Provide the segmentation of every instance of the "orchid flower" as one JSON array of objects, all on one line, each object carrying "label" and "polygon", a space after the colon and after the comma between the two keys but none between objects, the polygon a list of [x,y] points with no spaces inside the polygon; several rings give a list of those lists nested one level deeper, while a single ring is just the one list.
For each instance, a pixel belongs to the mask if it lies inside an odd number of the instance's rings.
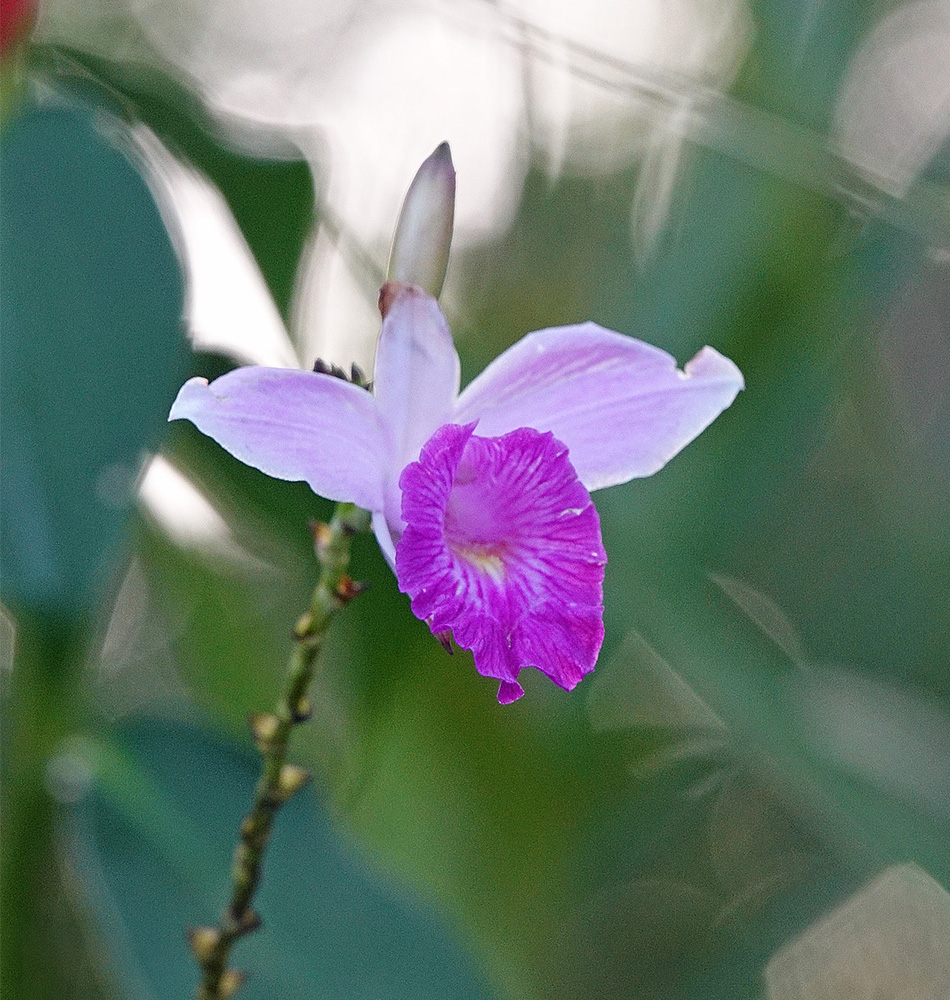
[{"label": "orchid flower", "polygon": [[656,472],[729,406],[744,383],[735,364],[708,346],[680,371],[667,352],[591,323],[551,328],[529,334],[497,358],[459,394],[459,358],[437,300],[418,286],[390,281],[381,292],[382,325],[374,371],[374,392],[327,373],[256,367],[239,368],[213,381],[193,377],[181,389],[168,419],[188,419],[240,460],[278,479],[306,481],[317,495],[369,509],[377,540],[414,612],[438,636],[450,630],[458,646],[472,651],[478,673],[499,680],[498,701],[508,703],[523,695],[518,671],[532,665],[568,691],[593,669],[603,638],[603,581],[606,556],[590,492]]}]

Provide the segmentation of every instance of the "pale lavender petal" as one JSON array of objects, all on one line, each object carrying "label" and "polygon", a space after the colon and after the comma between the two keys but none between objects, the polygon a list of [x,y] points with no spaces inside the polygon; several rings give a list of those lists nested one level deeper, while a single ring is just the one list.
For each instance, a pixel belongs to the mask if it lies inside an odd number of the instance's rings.
[{"label": "pale lavender petal", "polygon": [[448,326],[435,299],[419,287],[391,282],[383,286],[380,295],[380,304],[383,320],[377,351],[374,377],[375,393],[382,415],[395,443],[398,470],[417,457],[421,447],[437,428],[449,420],[459,385],[459,362]]},{"label": "pale lavender petal", "polygon": [[370,510],[381,510],[384,502],[384,486],[392,449],[381,423],[376,402],[369,392],[335,377],[297,370],[245,367],[228,373],[210,384],[203,378],[192,378],[181,388],[168,419],[188,419],[238,459],[277,479],[306,481],[316,493],[331,500],[351,502]]},{"label": "pale lavender petal", "polygon": [[453,420],[463,424],[477,419],[479,435],[500,435],[522,426],[551,432],[568,446],[572,463],[586,488],[594,490],[656,472],[729,406],[743,385],[742,375],[732,362],[707,346],[680,372],[673,357],[658,348],[590,323],[577,326],[553,328],[528,335],[500,356],[460,394]]},{"label": "pale lavender petal", "polygon": [[373,512],[372,517],[372,528],[382,553],[390,567],[395,573],[395,544],[392,531],[384,512]]},{"label": "pale lavender petal", "polygon": [[439,429],[401,476],[405,530],[396,546],[396,571],[400,588],[410,596],[412,611],[436,633],[451,629],[457,645],[472,650],[478,672],[501,681],[499,700],[506,704],[522,694],[517,678],[521,667],[535,666],[568,691],[593,668],[603,639],[602,585],[606,560],[596,510],[571,465],[566,447],[552,435],[523,427],[499,438],[473,436],[474,423],[464,427],[449,424]]}]

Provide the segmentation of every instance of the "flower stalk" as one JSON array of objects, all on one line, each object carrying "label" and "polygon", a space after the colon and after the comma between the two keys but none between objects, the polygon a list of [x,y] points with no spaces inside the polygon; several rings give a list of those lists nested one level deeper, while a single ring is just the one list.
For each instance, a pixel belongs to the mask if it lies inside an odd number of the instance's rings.
[{"label": "flower stalk", "polygon": [[329,523],[314,524],[314,544],[321,571],[309,606],[293,629],[294,646],[291,652],[284,688],[273,713],[254,713],[249,720],[251,731],[262,758],[262,768],[251,806],[240,827],[240,838],[234,854],[231,897],[216,927],[200,927],[189,930],[189,940],[202,974],[197,1000],[227,1000],[240,988],[244,976],[226,965],[235,942],[260,927],[261,921],[252,907],[273,822],[282,805],[309,781],[309,772],[286,761],[292,728],[310,718],[311,711],[308,692],[330,623],[336,613],[366,588],[348,576],[350,546],[353,535],[369,528],[369,513],[351,504],[338,504]]}]

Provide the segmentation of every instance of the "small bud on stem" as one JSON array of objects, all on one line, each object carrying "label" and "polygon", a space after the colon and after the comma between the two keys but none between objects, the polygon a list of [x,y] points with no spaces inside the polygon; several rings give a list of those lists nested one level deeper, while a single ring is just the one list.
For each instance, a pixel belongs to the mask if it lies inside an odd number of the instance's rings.
[{"label": "small bud on stem", "polygon": [[365,581],[355,581],[346,574],[340,580],[336,589],[335,594],[340,601],[344,603],[348,603],[368,589],[369,583]]},{"label": "small bud on stem", "polygon": [[292,708],[291,711],[293,722],[298,724],[306,721],[312,716],[312,706],[310,700],[307,696],[302,696]]},{"label": "small bud on stem", "polygon": [[314,549],[319,559],[325,559],[327,554],[327,549],[333,538],[333,532],[328,524],[324,522],[313,521],[310,525],[314,541]]},{"label": "small bud on stem", "polygon": [[253,738],[261,753],[265,754],[269,751],[271,743],[279,730],[279,721],[274,714],[263,712],[253,712],[248,717],[248,722]]},{"label": "small bud on stem", "polygon": [[282,802],[288,800],[311,780],[311,773],[298,766],[291,764],[283,764],[278,780],[278,791]]},{"label": "small bud on stem", "polygon": [[187,935],[192,951],[200,963],[204,963],[214,952],[220,943],[221,935],[217,929],[205,926],[189,928]]},{"label": "small bud on stem", "polygon": [[262,926],[262,920],[256,911],[249,908],[244,911],[239,917],[234,917],[235,931],[238,936],[243,936],[252,933],[257,930]]},{"label": "small bud on stem", "polygon": [[219,991],[220,995],[224,1000],[228,1000],[236,994],[246,980],[246,974],[232,969],[228,969],[222,974],[220,982]]}]

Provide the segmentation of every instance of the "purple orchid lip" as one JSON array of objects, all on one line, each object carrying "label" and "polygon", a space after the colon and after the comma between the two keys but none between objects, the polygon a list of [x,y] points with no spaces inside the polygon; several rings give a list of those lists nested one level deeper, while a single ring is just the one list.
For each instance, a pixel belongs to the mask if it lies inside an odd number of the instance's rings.
[{"label": "purple orchid lip", "polygon": [[[276,478],[306,481],[315,492],[332,500],[352,502],[373,512],[373,527],[384,555],[398,574],[400,562],[412,562],[403,538],[413,539],[426,517],[405,517],[402,477],[415,462],[435,473],[433,450],[470,424],[478,424],[462,447],[456,469],[481,468],[497,447],[520,455],[526,440],[507,436],[527,430],[563,444],[578,487],[587,492],[655,473],[729,406],[744,384],[737,366],[710,347],[703,348],[680,372],[669,353],[592,323],[552,328],[529,334],[501,355],[459,395],[459,362],[447,324],[435,299],[418,287],[391,282],[380,292],[385,308],[374,373],[375,396],[330,374],[253,367],[238,369],[212,382],[193,378],[182,387],[168,419],[188,419],[239,459]],[[463,614],[452,627],[459,644],[474,651],[478,670],[502,681],[499,700],[511,701],[520,693],[505,645],[509,638],[486,619],[482,638],[469,634],[472,618]],[[579,675],[559,665],[555,644],[535,635],[530,656],[522,648],[514,660],[539,667],[563,687],[572,687],[594,663],[578,653]],[[564,595],[548,610],[550,636],[566,625],[572,606]],[[486,550],[479,571],[489,580],[496,565]],[[500,488],[505,497],[517,492],[511,484]],[[411,597],[416,584],[399,581]],[[531,494],[543,507],[544,491]]]},{"label": "purple orchid lip", "polygon": [[450,629],[459,646],[472,650],[477,671],[500,681],[499,701],[510,702],[524,693],[516,679],[522,667],[534,666],[569,691],[593,668],[603,640],[602,588],[606,561],[597,513],[568,458],[568,449],[550,434],[523,427],[495,439],[473,436],[475,425],[446,425],[438,429],[399,478],[405,529],[396,547],[396,571],[400,589],[410,596],[413,614],[428,622],[433,635]]}]

